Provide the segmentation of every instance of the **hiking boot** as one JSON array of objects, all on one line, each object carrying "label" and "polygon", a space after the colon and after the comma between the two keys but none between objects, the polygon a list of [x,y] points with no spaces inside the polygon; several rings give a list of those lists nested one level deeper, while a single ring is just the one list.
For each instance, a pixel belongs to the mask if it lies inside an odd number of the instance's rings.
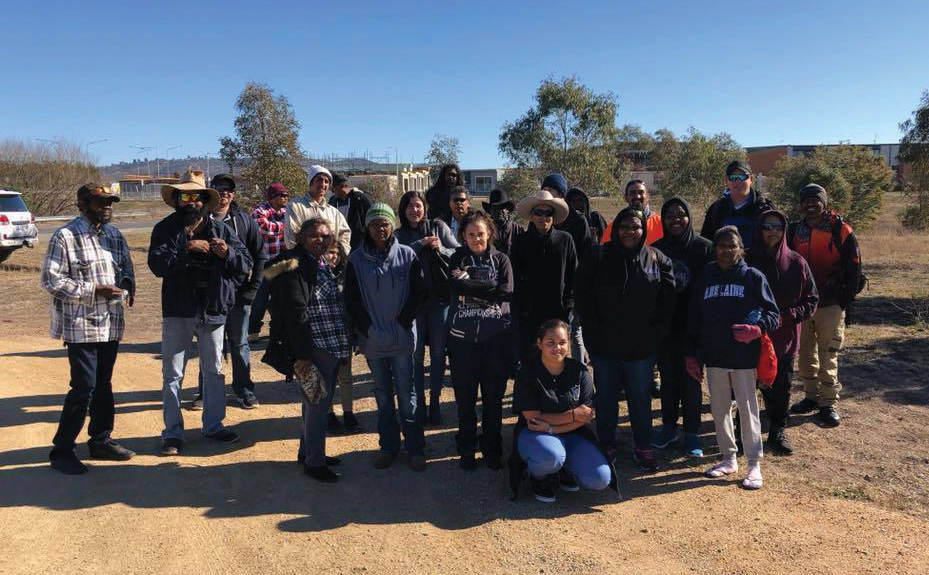
[{"label": "hiking boot", "polygon": [[240,436],[235,432],[227,428],[221,428],[221,429],[213,433],[204,434],[204,437],[223,443],[230,444],[238,442],[240,440]]},{"label": "hiking boot", "polygon": [[162,441],[161,454],[168,456],[173,455],[177,455],[180,453],[183,443],[181,440],[174,438],[169,438]]},{"label": "hiking boot", "polygon": [[344,428],[347,432],[354,433],[359,433],[363,431],[363,429],[353,412],[348,411],[343,413],[343,424]]},{"label": "hiking boot", "polygon": [[375,459],[373,464],[376,469],[385,469],[391,466],[396,458],[396,454],[382,452],[377,455]]},{"label": "hiking boot", "polygon": [[684,432],[683,447],[686,454],[691,457],[699,458],[704,456],[701,442],[697,433],[689,432]]},{"label": "hiking boot", "polygon": [[819,423],[824,427],[832,428],[840,425],[840,417],[834,405],[829,406],[821,407],[819,410],[818,417]]},{"label": "hiking boot", "polygon": [[804,399],[796,403],[790,407],[790,412],[796,414],[803,414],[810,413],[819,409],[818,401],[808,398],[804,398]]},{"label": "hiking boot", "polygon": [[334,412],[329,412],[327,419],[327,433],[338,433],[342,431],[342,426],[338,418]]},{"label": "hiking boot", "polygon": [[304,473],[316,480],[325,483],[334,483],[338,481],[339,475],[326,466],[304,466]]},{"label": "hiking boot", "polygon": [[554,493],[550,480],[547,478],[538,479],[533,477],[531,480],[533,494],[536,500],[545,503],[554,503],[556,499]]},{"label": "hiking boot", "polygon": [[676,425],[673,426],[663,425],[654,432],[651,442],[651,446],[658,449],[665,449],[680,438],[680,431]]},{"label": "hiking boot", "polygon": [[410,455],[408,464],[411,469],[418,472],[426,470],[426,460],[424,455]]},{"label": "hiking boot", "polygon": [[192,411],[203,411],[203,398],[202,394],[197,394],[193,400],[190,403],[188,408]]},{"label": "hiking boot", "polygon": [[66,475],[78,475],[86,473],[88,471],[88,467],[81,462],[73,451],[49,461],[52,468]]},{"label": "hiking boot", "polygon": [[793,454],[793,448],[786,435],[784,428],[774,428],[769,433],[767,443],[769,449],[775,454],[787,456]]},{"label": "hiking boot", "polygon": [[657,462],[650,448],[635,448],[633,455],[633,459],[643,471],[649,472],[653,472],[657,470],[658,466]]},{"label": "hiking boot", "polygon": [[255,395],[250,391],[245,391],[242,396],[237,396],[237,401],[240,406],[244,409],[254,409],[258,407],[259,403]]},{"label": "hiking boot", "polygon": [[459,463],[460,468],[465,471],[472,471],[476,470],[477,466],[476,459],[474,453],[468,453],[460,456]]},{"label": "hiking boot", "polygon": [[559,486],[562,491],[571,492],[576,492],[580,490],[580,488],[574,476],[566,469],[563,467],[558,471]]},{"label": "hiking boot", "polygon": [[131,459],[136,453],[123,447],[109,437],[101,441],[96,441],[92,440],[88,441],[88,446],[91,458],[104,460],[125,461]]}]

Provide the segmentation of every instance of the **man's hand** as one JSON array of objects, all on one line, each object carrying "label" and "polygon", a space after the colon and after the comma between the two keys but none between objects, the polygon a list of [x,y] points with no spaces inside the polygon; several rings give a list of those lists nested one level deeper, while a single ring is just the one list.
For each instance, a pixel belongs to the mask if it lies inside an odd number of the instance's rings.
[{"label": "man's hand", "polygon": [[422,245],[431,249],[438,251],[440,247],[440,241],[438,237],[434,236],[427,236],[422,239]]},{"label": "man's hand", "polygon": [[587,405],[581,405],[573,409],[574,421],[586,424],[592,420],[595,415],[595,410],[591,407]]},{"label": "man's hand", "polygon": [[210,248],[213,252],[217,256],[222,259],[226,258],[228,254],[228,246],[224,240],[220,238],[212,238],[209,243]]},{"label": "man's hand", "polygon": [[546,432],[550,434],[552,427],[549,423],[545,421],[540,419],[533,418],[527,420],[527,425],[530,430],[540,432]]},{"label": "man's hand", "polygon": [[95,296],[106,298],[122,297],[124,290],[118,286],[105,284],[99,284],[94,286],[94,292]]},{"label": "man's hand", "polygon": [[688,356],[685,359],[686,372],[689,374],[691,378],[699,382],[703,380],[703,369],[696,357]]},{"label": "man's hand", "polygon": [[187,252],[200,253],[207,254],[210,250],[210,243],[205,240],[189,240],[186,245]]}]

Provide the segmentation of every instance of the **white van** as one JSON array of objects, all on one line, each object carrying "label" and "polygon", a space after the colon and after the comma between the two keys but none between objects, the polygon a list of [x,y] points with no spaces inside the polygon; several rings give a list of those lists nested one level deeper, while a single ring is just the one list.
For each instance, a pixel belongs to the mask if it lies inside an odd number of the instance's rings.
[{"label": "white van", "polygon": [[35,223],[35,219],[28,209],[20,193],[15,191],[0,188],[0,262],[6,260],[12,252],[25,246],[32,248],[37,243],[38,233]]}]

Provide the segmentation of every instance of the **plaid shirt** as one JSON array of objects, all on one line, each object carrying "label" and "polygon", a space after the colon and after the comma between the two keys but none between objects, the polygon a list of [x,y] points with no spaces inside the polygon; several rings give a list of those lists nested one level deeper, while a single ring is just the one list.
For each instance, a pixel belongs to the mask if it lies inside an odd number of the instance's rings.
[{"label": "plaid shirt", "polygon": [[103,225],[96,231],[84,217],[78,217],[56,230],[49,241],[40,276],[40,285],[52,295],[50,336],[56,339],[60,338],[69,343],[96,343],[121,340],[124,329],[123,305],[121,298],[105,298],[94,295],[95,285],[118,285],[125,280],[131,282],[131,290],[135,288],[134,270],[125,239],[117,229],[110,225]]},{"label": "plaid shirt", "polygon": [[311,302],[309,308],[310,325],[314,344],[336,357],[342,359],[350,357],[350,349],[342,295],[339,289],[338,283],[329,266],[321,261],[317,273],[311,296]]},{"label": "plaid shirt", "polygon": [[274,209],[268,201],[263,201],[255,206],[251,215],[258,225],[260,233],[264,240],[264,251],[268,261],[276,256],[282,249],[284,242],[284,228],[285,224],[286,208],[282,208],[278,210]]}]

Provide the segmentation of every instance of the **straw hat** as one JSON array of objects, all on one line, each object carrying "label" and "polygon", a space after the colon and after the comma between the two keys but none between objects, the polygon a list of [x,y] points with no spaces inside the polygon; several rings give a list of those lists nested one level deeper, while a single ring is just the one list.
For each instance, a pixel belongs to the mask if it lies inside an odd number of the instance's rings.
[{"label": "straw hat", "polygon": [[520,200],[516,207],[518,215],[524,219],[529,220],[531,210],[537,206],[542,205],[548,206],[554,208],[554,223],[558,224],[564,221],[570,212],[566,202],[562,199],[554,197],[551,193],[546,190],[539,190]]},{"label": "straw hat", "polygon": [[214,189],[207,187],[204,175],[202,171],[188,169],[178,184],[162,185],[161,190],[163,201],[168,205],[174,207],[174,204],[172,196],[175,191],[184,192],[204,192],[210,196],[205,207],[207,211],[212,211],[218,203],[220,198],[219,193]]}]

